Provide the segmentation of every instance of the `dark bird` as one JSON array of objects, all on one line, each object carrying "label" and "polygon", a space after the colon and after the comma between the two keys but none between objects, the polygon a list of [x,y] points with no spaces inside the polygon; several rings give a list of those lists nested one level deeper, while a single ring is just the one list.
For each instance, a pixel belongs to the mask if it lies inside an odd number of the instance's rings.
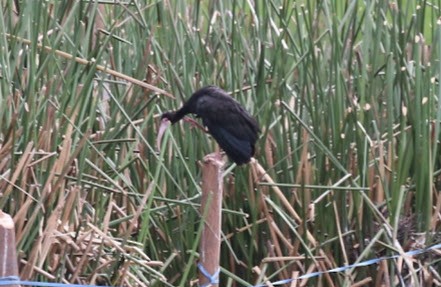
[{"label": "dark bird", "polygon": [[[260,131],[257,121],[234,99],[223,90],[215,86],[207,86],[195,92],[184,104],[181,108],[176,111],[170,112],[165,112],[161,117],[163,125],[171,122],[173,124],[184,118],[186,115],[191,113],[202,119],[203,124],[232,161],[239,165],[244,164],[249,162],[255,151],[255,144],[258,138]],[[160,139],[165,128],[160,128],[159,137]]]}]

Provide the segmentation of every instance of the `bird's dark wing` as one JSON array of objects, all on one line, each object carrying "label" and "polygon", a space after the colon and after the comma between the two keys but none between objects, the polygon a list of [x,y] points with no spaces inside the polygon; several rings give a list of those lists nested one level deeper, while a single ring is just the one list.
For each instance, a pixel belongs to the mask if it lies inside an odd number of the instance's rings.
[{"label": "bird's dark wing", "polygon": [[247,163],[254,154],[254,145],[257,140],[259,131],[258,124],[238,102],[228,96],[221,96],[217,97],[208,97],[200,98],[198,102],[197,114],[202,118],[209,131],[229,157],[238,164]]},{"label": "bird's dark wing", "polygon": [[233,161],[239,165],[249,162],[254,153],[254,145],[247,140],[241,139],[232,135],[231,130],[223,126],[219,125],[213,124],[208,120],[204,119],[204,124],[206,124],[208,128],[211,135],[215,138],[219,145]]}]

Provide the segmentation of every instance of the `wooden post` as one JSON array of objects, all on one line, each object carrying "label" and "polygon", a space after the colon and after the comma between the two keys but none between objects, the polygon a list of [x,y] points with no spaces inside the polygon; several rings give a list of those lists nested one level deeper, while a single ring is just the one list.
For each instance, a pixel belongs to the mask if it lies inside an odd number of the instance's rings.
[{"label": "wooden post", "polygon": [[200,248],[199,277],[199,286],[218,286],[220,266],[219,268],[221,239],[221,218],[223,190],[223,167],[225,163],[219,153],[213,153],[204,157],[202,176],[202,187],[201,210],[201,214],[206,216],[201,220],[205,220],[201,237]]},{"label": "wooden post", "polygon": [[[15,276],[19,277],[17,260],[16,251],[15,236],[14,223],[10,215],[3,213],[0,209],[0,278]],[[13,287],[17,287],[21,285],[12,284],[14,285],[2,285],[4,286]]]}]

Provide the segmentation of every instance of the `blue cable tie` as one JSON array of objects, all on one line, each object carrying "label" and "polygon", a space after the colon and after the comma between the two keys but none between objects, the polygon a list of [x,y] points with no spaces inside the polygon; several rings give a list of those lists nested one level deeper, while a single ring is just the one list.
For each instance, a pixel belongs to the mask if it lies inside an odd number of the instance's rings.
[{"label": "blue cable tie", "polygon": [[209,281],[207,284],[201,285],[201,287],[205,287],[216,284],[219,284],[219,278],[220,268],[212,275],[205,269],[201,263],[198,263],[197,265],[200,271]]}]

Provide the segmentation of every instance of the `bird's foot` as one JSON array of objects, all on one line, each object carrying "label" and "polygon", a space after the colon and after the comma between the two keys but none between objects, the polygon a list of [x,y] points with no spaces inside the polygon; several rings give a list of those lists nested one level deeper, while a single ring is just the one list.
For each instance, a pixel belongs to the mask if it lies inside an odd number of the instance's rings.
[{"label": "bird's foot", "polygon": [[223,166],[225,163],[224,157],[223,156],[221,152],[212,152],[214,153],[207,154],[204,158],[204,162],[206,163],[210,162],[215,164],[219,166]]}]

